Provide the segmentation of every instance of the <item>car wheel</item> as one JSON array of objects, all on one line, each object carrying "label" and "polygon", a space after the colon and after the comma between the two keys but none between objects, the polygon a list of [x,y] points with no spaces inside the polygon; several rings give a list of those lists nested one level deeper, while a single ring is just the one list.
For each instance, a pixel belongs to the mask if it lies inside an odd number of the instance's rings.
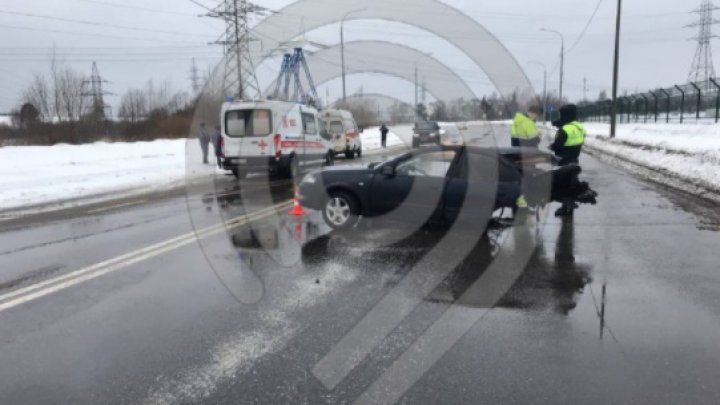
[{"label": "car wheel", "polygon": [[328,226],[336,230],[342,230],[351,228],[357,223],[359,211],[359,205],[356,199],[350,194],[343,192],[333,192],[326,201],[322,211],[324,220]]},{"label": "car wheel", "polygon": [[420,144],[419,140],[417,140],[413,139],[412,144],[412,148],[417,148],[421,145]]},{"label": "car wheel", "polygon": [[354,157],[354,152],[352,151],[346,151],[345,154],[346,159],[353,159]]},{"label": "car wheel", "polygon": [[362,150],[363,149],[359,148],[356,153],[357,153],[357,157],[360,158],[362,157]]}]

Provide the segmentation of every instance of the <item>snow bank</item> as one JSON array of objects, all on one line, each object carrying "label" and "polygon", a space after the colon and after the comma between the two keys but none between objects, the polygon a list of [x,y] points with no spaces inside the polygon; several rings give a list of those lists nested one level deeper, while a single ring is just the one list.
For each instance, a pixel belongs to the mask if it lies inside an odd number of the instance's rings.
[{"label": "snow bank", "polygon": [[671,179],[669,185],[695,191],[699,188],[720,194],[720,125],[710,124],[635,124],[619,125],[615,139],[609,139],[609,125],[603,124],[587,123],[588,137],[586,145],[590,150],[656,171]]},{"label": "snow bank", "polygon": [[0,148],[0,210],[20,208],[63,200],[80,198],[132,189],[154,189],[173,186],[184,180],[185,174],[185,156],[186,140],[159,140],[151,142],[125,143],[98,143],[83,145],[29,146]]},{"label": "snow bank", "polygon": [[[380,127],[371,127],[365,129],[361,134],[362,147],[364,152],[370,152],[382,149]],[[386,146],[391,147],[404,146],[408,144],[391,128],[389,128],[390,132],[388,133]]]}]

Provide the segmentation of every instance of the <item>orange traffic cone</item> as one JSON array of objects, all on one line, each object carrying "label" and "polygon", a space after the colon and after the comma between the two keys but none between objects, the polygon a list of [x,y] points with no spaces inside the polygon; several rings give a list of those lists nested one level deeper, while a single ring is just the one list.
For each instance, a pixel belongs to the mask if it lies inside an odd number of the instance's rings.
[{"label": "orange traffic cone", "polygon": [[305,212],[302,206],[301,206],[297,197],[297,189],[296,192],[293,198],[293,206],[289,214],[292,216],[304,216]]}]

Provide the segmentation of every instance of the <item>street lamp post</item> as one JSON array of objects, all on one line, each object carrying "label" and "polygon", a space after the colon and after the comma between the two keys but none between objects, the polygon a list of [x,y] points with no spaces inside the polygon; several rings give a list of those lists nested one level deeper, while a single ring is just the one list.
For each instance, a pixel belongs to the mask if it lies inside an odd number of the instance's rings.
[{"label": "street lamp post", "polygon": [[421,59],[425,57],[432,57],[432,53],[424,53],[418,57],[415,61],[414,68],[414,82],[415,92],[414,97],[415,99],[413,108],[415,112],[416,118],[417,120],[417,109],[419,101],[418,88],[419,84],[418,77],[418,66]]},{"label": "street lamp post", "polygon": [[560,37],[561,41],[560,64],[560,74],[559,95],[560,101],[562,104],[563,96],[563,92],[564,70],[564,60],[565,48],[564,43],[565,43],[563,34],[559,31],[550,29],[542,28],[541,31],[548,32],[556,34]]},{"label": "street lamp post", "polygon": [[617,116],[616,118],[617,108],[617,94],[618,90],[619,68],[620,46],[621,19],[622,1],[618,0],[616,22],[615,50],[614,57],[613,82],[612,99],[611,124],[610,131],[610,138],[615,138],[616,134]]},{"label": "street lamp post", "polygon": [[341,54],[342,83],[343,99],[344,104],[346,100],[346,73],[345,62],[344,39],[344,23],[347,17],[354,13],[361,12],[367,10],[366,8],[349,11],[342,17],[340,27]]},{"label": "street lamp post", "polygon": [[547,120],[547,68],[545,64],[541,62],[535,61],[529,61],[530,64],[538,65],[542,67],[544,72],[543,81],[543,94],[542,98],[543,102],[543,120],[546,124]]}]

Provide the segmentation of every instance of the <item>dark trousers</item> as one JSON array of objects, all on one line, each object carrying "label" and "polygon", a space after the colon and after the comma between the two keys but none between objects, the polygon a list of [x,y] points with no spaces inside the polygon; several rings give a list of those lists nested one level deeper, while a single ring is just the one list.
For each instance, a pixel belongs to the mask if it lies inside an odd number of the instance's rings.
[{"label": "dark trousers", "polygon": [[210,142],[208,141],[202,141],[201,139],[201,143],[200,141],[202,151],[203,163],[208,163],[209,146]]},{"label": "dark trousers", "polygon": [[525,147],[538,148],[538,147],[540,143],[540,138],[538,137],[534,137],[536,138],[529,139],[511,138],[511,143],[513,147]]},{"label": "dark trousers", "polygon": [[381,143],[383,148],[387,147],[386,146],[387,137],[387,133],[385,132],[381,134]]}]

